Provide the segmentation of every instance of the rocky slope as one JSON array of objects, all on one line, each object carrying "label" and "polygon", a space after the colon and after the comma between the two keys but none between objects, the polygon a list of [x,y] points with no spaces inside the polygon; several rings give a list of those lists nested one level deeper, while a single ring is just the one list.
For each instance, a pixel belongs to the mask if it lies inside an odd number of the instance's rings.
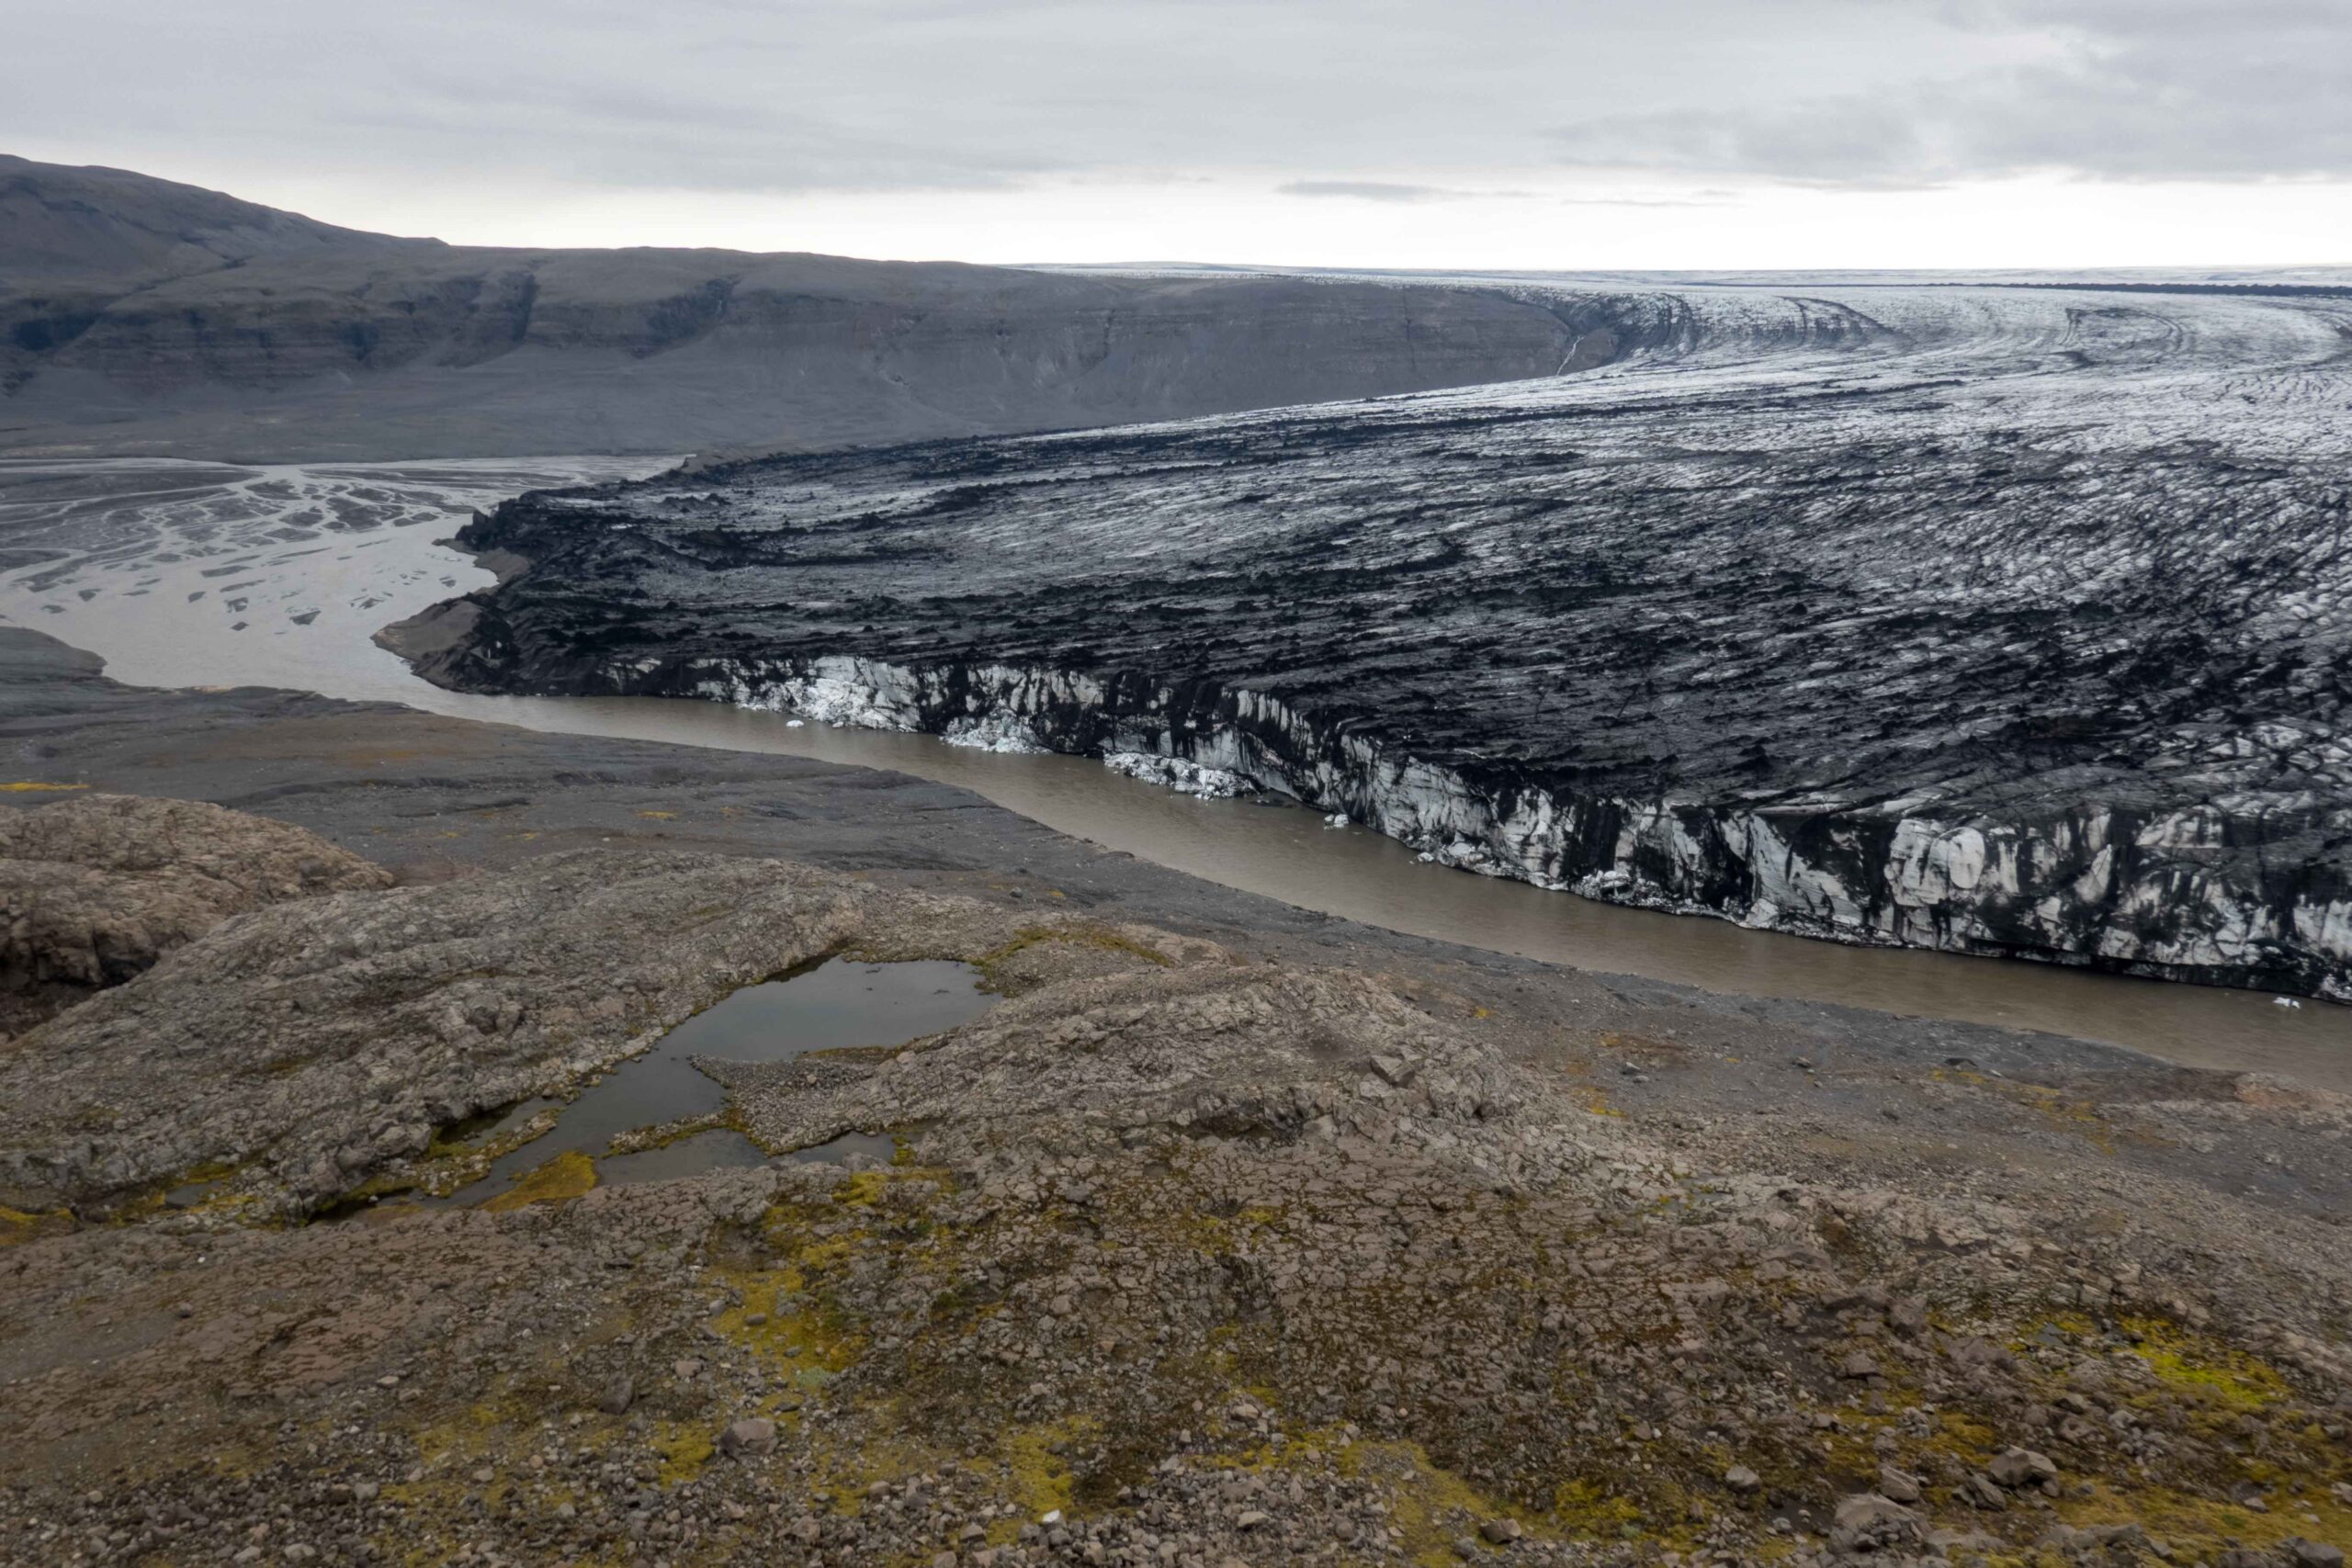
[{"label": "rocky slope", "polygon": [[[730,990],[861,941],[879,949],[894,940],[853,887],[768,863],[581,855],[548,857],[503,880],[313,898],[260,912],[164,961],[142,986],[107,992],[33,1032],[0,1065],[0,1119],[11,1131],[0,1162],[0,1201],[17,1209],[103,1212],[188,1170],[238,1168],[251,1196],[299,1213],[345,1191],[396,1159],[424,1153],[439,1127],[540,1094],[562,1093]],[[910,896],[895,915],[952,942],[959,912]],[[635,930],[625,953],[615,934]]]},{"label": "rocky slope", "polygon": [[1290,279],[1094,277],[1001,268],[701,250],[494,250],[362,234],[137,175],[9,161],[0,164],[0,452],[286,460],[792,448],[1108,423],[1549,375],[1577,352],[1585,329],[1542,304],[1486,288]]},{"label": "rocky slope", "polygon": [[39,287],[71,294],[86,288],[103,296],[177,276],[215,272],[269,257],[435,247],[436,242],[401,239],[334,226],[205,189],[110,168],[55,166],[0,153],[0,298]]},{"label": "rocky slope", "polygon": [[1007,747],[1080,750],[1185,789],[1273,791],[1372,825],[1473,871],[1841,941],[1927,946],[2352,999],[2352,649],[2343,546],[2352,305],[2334,295],[1890,287],[1821,295],[1733,288],[1623,299],[1611,309],[1638,353],[1591,376],[1509,388],[1110,432],[808,457],[507,502],[464,538],[531,563],[509,581],[392,635],[430,679],[465,690],[693,695]]},{"label": "rocky slope", "polygon": [[[2352,1536],[2344,1100],[2271,1080],[2117,1064],[2100,1071],[1763,1065],[1793,1090],[1712,1102],[1706,1084],[1759,1066],[1551,1012],[1554,976],[1370,972],[738,855],[591,848],[412,888],[347,892],[237,917],[0,1056],[0,1146],[46,1164],[63,1208],[0,1216],[0,1562],[67,1565],[129,1561],[1043,1564],[2021,1562],[2328,1568]],[[742,978],[822,946],[975,960],[1005,998],[975,1021],[923,1040],[763,1067],[718,1063],[734,1121],[778,1156],[847,1126],[896,1136],[895,1161],[776,1162],[641,1186],[604,1186],[595,1159],[558,1159],[480,1211],[437,1211],[398,1201],[421,1164],[466,1157],[464,1110],[527,1087],[561,1093]],[[289,1224],[341,1192],[361,1201],[352,1219]],[[2291,1189],[2245,1180],[2258,1158],[2296,1172]],[[191,1176],[210,1185],[175,1211],[164,1190]]]}]

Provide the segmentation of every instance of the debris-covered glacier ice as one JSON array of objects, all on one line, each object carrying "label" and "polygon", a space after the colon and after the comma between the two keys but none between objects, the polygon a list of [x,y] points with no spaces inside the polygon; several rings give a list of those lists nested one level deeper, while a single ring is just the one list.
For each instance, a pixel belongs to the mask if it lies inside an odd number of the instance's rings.
[{"label": "debris-covered glacier ice", "polygon": [[2352,997],[2352,290],[1824,286],[1557,292],[1563,316],[1615,344],[1606,364],[1557,379],[1123,429],[790,457],[510,502],[464,535],[531,563],[476,603],[469,632],[419,667],[445,684],[504,691],[698,694],[881,728],[1022,739],[1057,750],[1183,763],[1362,822],[1446,863],[1603,897],[1837,940],[2007,954],[2336,998]]}]

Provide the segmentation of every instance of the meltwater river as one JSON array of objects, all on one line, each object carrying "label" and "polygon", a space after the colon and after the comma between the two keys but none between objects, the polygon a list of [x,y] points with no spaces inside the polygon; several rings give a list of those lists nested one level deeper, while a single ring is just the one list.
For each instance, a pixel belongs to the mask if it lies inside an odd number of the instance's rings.
[{"label": "meltwater river", "polygon": [[2324,1087],[2352,1089],[2352,1010],[2312,1001],[2290,1010],[2263,995],[2129,979],[2018,963],[1834,944],[1751,931],[1717,920],[1632,910],[1418,863],[1401,845],[1361,829],[1329,829],[1309,811],[1175,795],[1075,757],[1001,755],[950,747],[932,738],[805,725],[712,704],[657,699],[506,698],[452,694],[422,682],[369,640],[376,628],[490,581],[469,558],[439,544],[471,510],[526,489],[650,472],[667,464],[641,459],[557,458],[394,464],[233,466],[171,460],[0,461],[0,621],[32,626],[105,657],[116,680],[159,686],[254,684],[298,688],[538,729],[795,755],[891,769],[963,786],[1049,827],[1212,881],[1371,925],[1542,960],[1747,994],[1793,998],[2057,1032],[2121,1044],[2188,1066],[2282,1072]]}]

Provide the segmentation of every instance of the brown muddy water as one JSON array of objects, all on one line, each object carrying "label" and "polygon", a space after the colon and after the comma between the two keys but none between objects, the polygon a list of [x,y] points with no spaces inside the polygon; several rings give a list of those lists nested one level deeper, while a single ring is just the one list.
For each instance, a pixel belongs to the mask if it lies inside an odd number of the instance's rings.
[{"label": "brown muddy water", "polygon": [[1419,863],[1400,845],[1360,828],[1328,829],[1313,812],[1237,801],[1199,801],[1114,775],[1090,759],[983,753],[917,736],[788,724],[783,717],[684,700],[487,698],[440,692],[368,640],[377,628],[490,580],[467,558],[437,544],[471,508],[522,489],[667,466],[595,458],[246,468],[165,461],[0,462],[0,620],[34,626],[104,656],[117,680],[164,686],[249,683],[293,687],[543,730],[799,756],[897,771],[962,786],[1061,832],[1213,882],[1373,926],[1544,961],[1757,996],[1795,998],[2062,1033],[2120,1044],[2188,1066],[2282,1072],[2327,1088],[2352,1089],[2352,1010],[2314,1001],[2281,1008],[2265,995],[2137,980],[2017,962],[1846,946],[1745,930],[1719,920],[1627,909]]}]

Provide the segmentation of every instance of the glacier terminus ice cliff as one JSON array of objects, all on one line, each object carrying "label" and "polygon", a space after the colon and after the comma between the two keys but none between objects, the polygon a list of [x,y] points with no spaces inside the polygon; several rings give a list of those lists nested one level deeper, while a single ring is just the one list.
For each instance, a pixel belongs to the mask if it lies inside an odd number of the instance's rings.
[{"label": "glacier terminus ice cliff", "polygon": [[505,580],[394,634],[431,680],[465,690],[704,697],[997,746],[1088,752],[1175,788],[1279,795],[1377,828],[1445,863],[1593,896],[1840,941],[2019,957],[2352,1001],[2352,630],[2343,591],[2352,460],[2352,289],[1825,282],[1821,287],[1518,287],[1580,334],[1567,374],[1510,385],[1113,429],[791,456],[509,501],[463,536],[510,566]]}]

